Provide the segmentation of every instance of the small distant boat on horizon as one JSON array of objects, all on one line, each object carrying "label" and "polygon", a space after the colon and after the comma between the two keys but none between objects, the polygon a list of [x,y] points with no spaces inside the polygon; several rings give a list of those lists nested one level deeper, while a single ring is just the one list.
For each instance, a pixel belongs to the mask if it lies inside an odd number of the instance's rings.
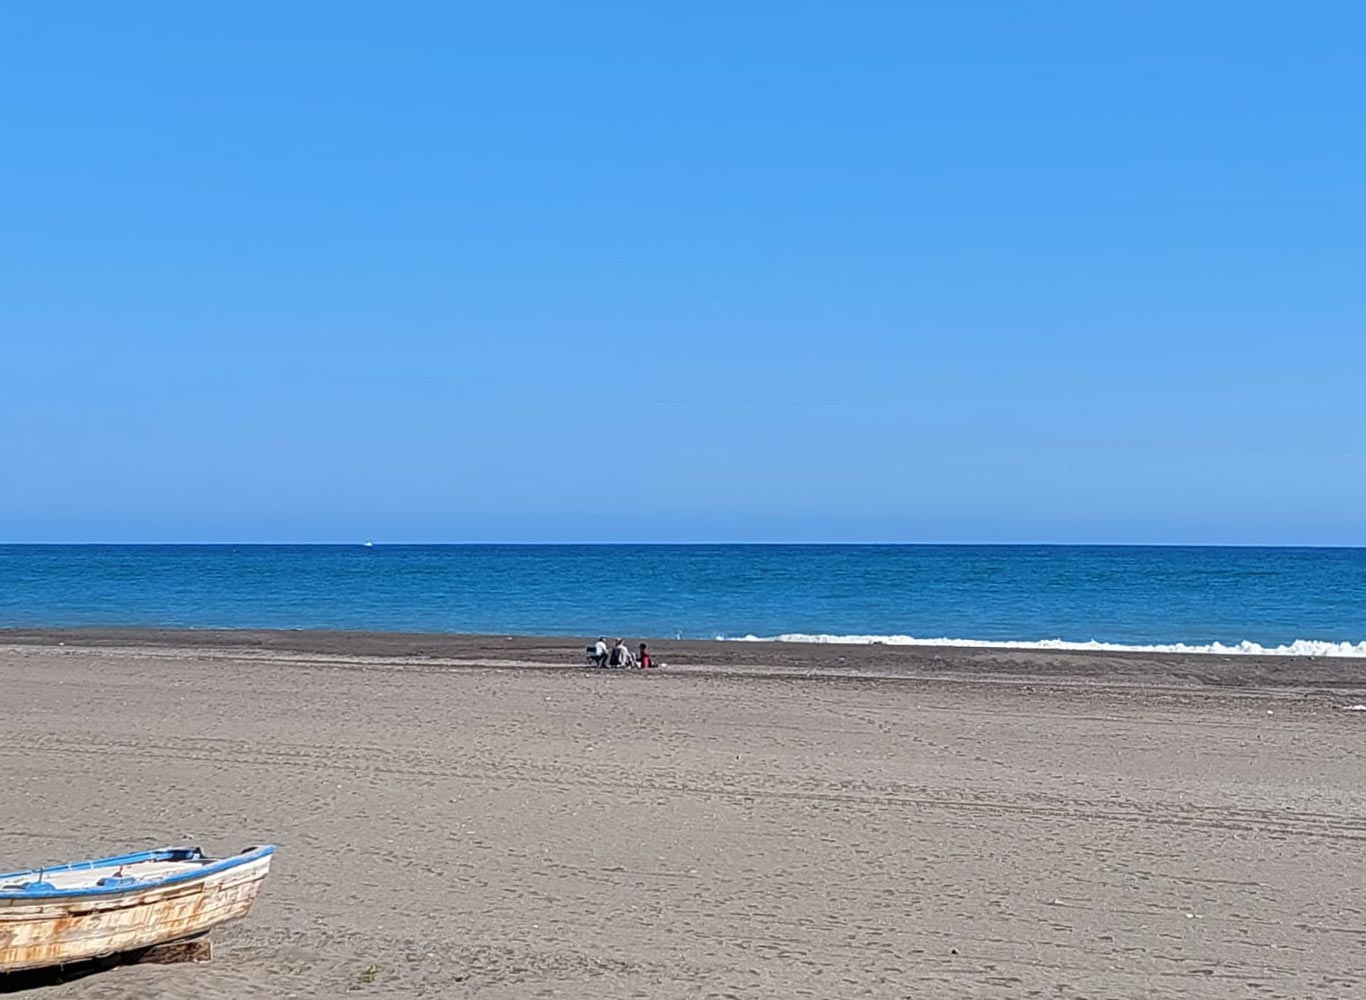
[{"label": "small distant boat on horizon", "polygon": [[362,543],[363,547],[373,547],[374,543],[370,540],[367,540]]},{"label": "small distant boat on horizon", "polygon": [[47,968],[94,960],[202,937],[216,926],[247,915],[269,870],[274,847],[257,845],[229,858],[207,858],[199,848],[167,848],[0,875],[0,973]]}]

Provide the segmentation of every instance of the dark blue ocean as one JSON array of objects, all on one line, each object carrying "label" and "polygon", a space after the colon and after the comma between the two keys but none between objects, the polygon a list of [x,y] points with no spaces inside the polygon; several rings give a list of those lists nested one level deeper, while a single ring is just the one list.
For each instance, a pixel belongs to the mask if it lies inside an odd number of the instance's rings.
[{"label": "dark blue ocean", "polygon": [[1366,549],[1043,546],[634,546],[0,546],[0,626],[126,625],[208,628],[321,628],[582,635],[601,632],[664,637],[874,637],[893,642],[939,638],[1032,643],[1043,640],[1144,646],[1172,644],[1290,646],[1298,641],[1353,645],[1342,652],[1366,655],[1366,640]]}]

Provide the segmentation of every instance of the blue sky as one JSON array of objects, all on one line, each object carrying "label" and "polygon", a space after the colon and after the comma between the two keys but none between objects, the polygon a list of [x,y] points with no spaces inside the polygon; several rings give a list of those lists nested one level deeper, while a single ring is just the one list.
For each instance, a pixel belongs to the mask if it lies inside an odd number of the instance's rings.
[{"label": "blue sky", "polygon": [[0,244],[0,347],[5,364],[0,541],[1094,541],[1366,545],[1366,8],[1356,4],[652,4],[14,4],[4,12]]}]

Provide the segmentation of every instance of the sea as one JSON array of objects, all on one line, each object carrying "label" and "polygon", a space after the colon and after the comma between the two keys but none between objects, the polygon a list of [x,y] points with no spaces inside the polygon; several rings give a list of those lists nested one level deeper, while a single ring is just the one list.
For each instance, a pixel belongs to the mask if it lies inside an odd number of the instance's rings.
[{"label": "sea", "polygon": [[976,545],[14,545],[0,546],[0,627],[145,626],[203,629],[329,629],[584,636],[603,634],[747,641],[921,643],[1020,647],[1366,656],[1366,548],[1308,548]]}]

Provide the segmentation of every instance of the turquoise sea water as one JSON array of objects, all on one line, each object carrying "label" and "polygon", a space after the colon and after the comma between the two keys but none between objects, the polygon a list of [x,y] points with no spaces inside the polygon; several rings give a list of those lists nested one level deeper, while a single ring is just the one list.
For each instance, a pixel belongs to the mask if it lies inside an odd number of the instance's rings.
[{"label": "turquoise sea water", "polygon": [[890,641],[941,638],[1029,643],[1055,639],[1128,645],[1251,643],[1272,647],[1308,640],[1353,646],[1344,653],[1366,656],[1366,604],[1366,549],[1007,546],[88,546],[0,546],[0,626],[136,625],[211,628],[325,628],[581,635],[600,632],[665,637],[861,636]]}]

